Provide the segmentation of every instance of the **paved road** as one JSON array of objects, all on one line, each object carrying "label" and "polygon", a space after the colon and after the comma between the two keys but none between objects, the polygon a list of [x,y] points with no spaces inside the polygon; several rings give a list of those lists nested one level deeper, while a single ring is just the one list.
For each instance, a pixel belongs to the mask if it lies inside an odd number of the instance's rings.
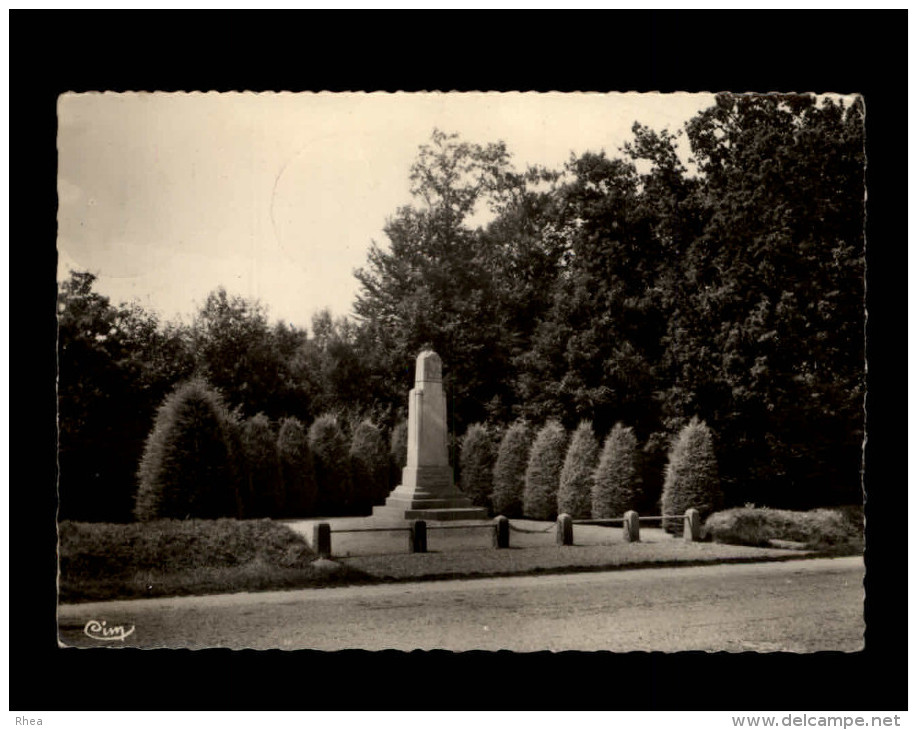
[{"label": "paved road", "polygon": [[[777,651],[860,650],[863,643],[863,561],[860,557],[752,564],[670,568],[593,573],[360,586],[278,592],[112,602],[60,606],[60,639],[69,646],[99,646],[363,649],[538,650],[648,650]],[[89,631],[99,638],[88,638],[83,631],[89,621],[99,622]]]}]

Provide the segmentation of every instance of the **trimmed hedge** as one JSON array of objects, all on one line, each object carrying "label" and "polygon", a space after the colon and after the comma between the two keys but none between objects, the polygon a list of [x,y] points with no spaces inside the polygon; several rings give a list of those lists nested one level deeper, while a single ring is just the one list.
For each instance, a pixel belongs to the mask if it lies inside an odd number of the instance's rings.
[{"label": "trimmed hedge", "polygon": [[517,421],[504,434],[499,445],[493,471],[491,505],[494,514],[515,518],[523,517],[523,498],[525,487],[525,476],[533,434],[525,422]]},{"label": "trimmed hedge", "polygon": [[277,438],[277,447],[283,479],[285,514],[291,517],[302,517],[314,514],[317,494],[313,460],[305,427],[300,420],[292,416],[281,420]]},{"label": "trimmed hedge", "polygon": [[122,574],[142,570],[161,572],[190,570],[208,567],[227,567],[260,560],[268,564],[291,567],[306,567],[315,555],[301,536],[286,526],[267,519],[253,520],[224,519],[213,520],[157,520],[153,522],[125,524],[60,522],[59,527],[60,555],[60,570],[71,577]]},{"label": "trimmed hedge", "polygon": [[389,446],[380,428],[368,420],[363,420],[354,429],[349,452],[351,468],[352,492],[352,507],[360,511],[369,511],[373,505],[383,503],[388,493]]},{"label": "trimmed hedge", "polygon": [[135,501],[134,514],[140,521],[166,517],[182,519],[191,517],[210,518],[238,515],[239,509],[237,484],[231,446],[234,423],[220,395],[202,379],[194,379],[178,386],[164,401],[158,411],[153,429],[147,439],[138,472],[139,485]]},{"label": "trimmed hedge", "polygon": [[[698,509],[702,520],[721,507],[723,500],[711,432],[705,423],[694,417],[680,432],[670,451],[665,476],[661,505],[663,514],[682,515],[689,508]],[[683,530],[683,519],[663,520],[663,529],[673,534],[681,534]]]},{"label": "trimmed hedge", "polygon": [[[268,519],[252,520],[219,519],[215,520],[164,520],[121,524],[61,522],[59,526],[59,601],[64,602],[111,600],[145,597],[285,589],[328,583],[312,566],[315,556],[303,537],[287,526]],[[337,575],[351,573],[346,568]]]},{"label": "trimmed hedge", "polygon": [[275,434],[266,415],[259,413],[244,422],[240,430],[245,462],[245,488],[243,492],[243,513],[245,517],[280,517],[284,512],[284,499],[281,467]]},{"label": "trimmed hedge", "polygon": [[474,505],[491,509],[490,499],[493,488],[493,472],[496,459],[496,450],[492,436],[483,425],[477,423],[469,426],[461,440],[460,461],[460,488],[471,500]]},{"label": "trimmed hedge", "polygon": [[317,512],[321,515],[338,515],[347,513],[351,500],[351,482],[349,453],[350,443],[339,423],[337,417],[331,414],[320,415],[309,428],[309,445],[312,453],[317,490]]},{"label": "trimmed hedge", "polygon": [[613,518],[622,517],[627,510],[639,510],[641,495],[641,478],[639,466],[640,453],[633,429],[617,422],[607,436],[594,475],[593,489],[591,494],[592,512],[594,518]]},{"label": "trimmed hedge", "polygon": [[716,542],[731,544],[755,546],[767,546],[771,540],[781,540],[804,543],[811,548],[820,548],[838,545],[863,536],[862,514],[859,520],[851,519],[842,510],[828,509],[817,509],[804,512],[764,508],[744,507],[717,512],[709,516],[705,524],[705,530]]},{"label": "trimmed hedge", "polygon": [[557,515],[557,493],[567,445],[567,435],[561,423],[551,420],[539,432],[533,444],[525,474],[525,486],[523,498],[523,513],[527,518],[540,520],[554,520]]},{"label": "trimmed hedge", "polygon": [[570,441],[562,468],[557,496],[557,513],[566,513],[575,519],[588,519],[592,512],[592,495],[594,472],[598,455],[598,444],[590,421],[584,421],[579,424]]}]

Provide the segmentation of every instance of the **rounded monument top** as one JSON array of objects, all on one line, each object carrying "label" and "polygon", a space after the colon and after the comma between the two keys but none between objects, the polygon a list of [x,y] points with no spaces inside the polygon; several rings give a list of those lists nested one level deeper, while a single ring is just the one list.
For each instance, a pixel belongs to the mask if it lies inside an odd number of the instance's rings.
[{"label": "rounded monument top", "polygon": [[415,381],[421,382],[442,381],[442,361],[438,354],[431,350],[424,350],[417,357]]}]

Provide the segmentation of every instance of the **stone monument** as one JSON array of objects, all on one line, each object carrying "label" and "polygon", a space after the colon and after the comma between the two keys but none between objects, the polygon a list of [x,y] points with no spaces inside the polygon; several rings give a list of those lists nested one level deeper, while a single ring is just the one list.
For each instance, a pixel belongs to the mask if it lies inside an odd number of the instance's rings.
[{"label": "stone monument", "polygon": [[486,509],[473,506],[470,500],[454,486],[452,469],[448,461],[448,442],[446,410],[446,398],[442,382],[442,361],[434,351],[426,350],[419,354],[416,364],[415,387],[410,391],[408,409],[408,432],[407,465],[403,468],[401,484],[392,491],[384,505],[373,507],[373,517],[436,521],[441,520],[474,520],[487,518]]}]

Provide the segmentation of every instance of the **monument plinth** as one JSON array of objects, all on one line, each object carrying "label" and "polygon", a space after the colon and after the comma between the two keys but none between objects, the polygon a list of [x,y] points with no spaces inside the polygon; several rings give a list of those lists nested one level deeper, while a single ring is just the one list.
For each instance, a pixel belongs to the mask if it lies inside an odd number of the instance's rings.
[{"label": "monument plinth", "polygon": [[374,507],[372,516],[403,519],[446,520],[487,519],[486,509],[473,506],[470,500],[454,486],[452,470],[448,461],[448,438],[446,412],[446,398],[442,382],[442,361],[436,353],[428,350],[420,353],[417,359],[415,386],[409,393],[407,463],[403,469],[401,484],[392,491],[384,505]]}]

